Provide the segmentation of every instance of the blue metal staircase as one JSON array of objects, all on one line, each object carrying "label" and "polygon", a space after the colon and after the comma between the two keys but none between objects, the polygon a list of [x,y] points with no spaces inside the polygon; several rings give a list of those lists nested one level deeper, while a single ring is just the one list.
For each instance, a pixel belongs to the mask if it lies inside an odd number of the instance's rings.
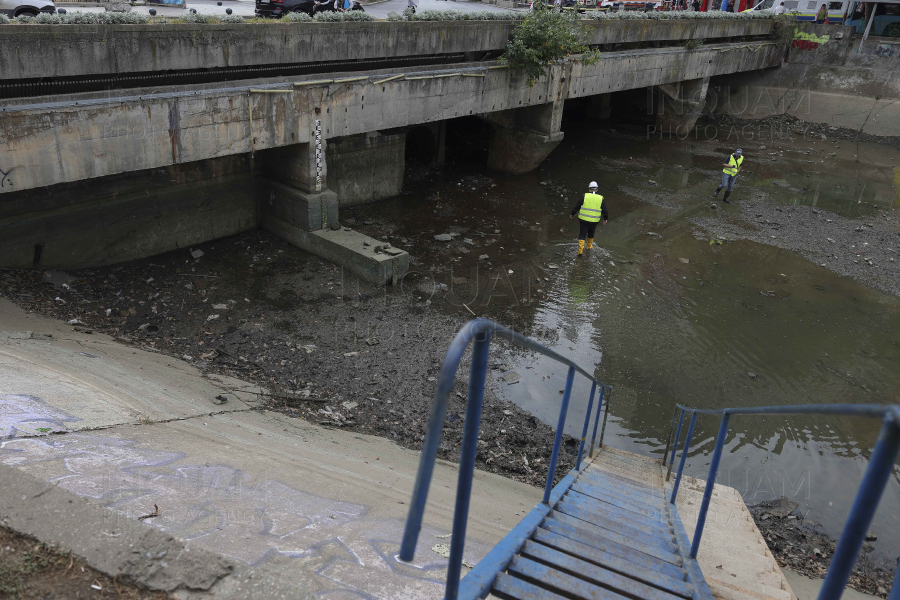
[{"label": "blue metal staircase", "polygon": [[[472,344],[471,365],[445,596],[446,600],[485,598],[490,593],[505,599],[593,599],[712,600],[713,596],[696,560],[732,415],[794,415],[829,414],[882,419],[883,426],[819,594],[819,600],[838,600],[841,596],[900,451],[900,406],[864,405],[809,405],[705,409],[676,406],[662,462],[602,446],[612,389],[570,360],[537,343],[491,321],[476,318],[461,329],[449,347],[439,375],[399,556],[400,560],[412,561],[421,526],[453,382],[466,350]],[[498,337],[569,366],[542,501],[464,577],[460,579],[491,338]],[[697,419],[702,415],[719,415],[721,420],[693,538],[689,542],[675,503]],[[575,468],[553,487],[573,381],[577,373],[592,382]],[[688,413],[690,418],[671,495],[667,498],[664,480],[668,480],[681,442],[682,426]],[[595,418],[587,462],[582,462],[592,413]],[[900,568],[888,599],[900,600]],[[601,412],[604,416],[597,455],[593,453]],[[593,412],[595,394],[600,389],[597,410]]]},{"label": "blue metal staircase", "polygon": [[[663,473],[659,463],[639,456],[605,448],[573,479],[572,484],[512,558],[505,571],[496,575],[491,588],[493,595],[518,599],[545,598],[641,598],[652,600],[709,599],[712,595],[695,561],[687,556],[689,545],[680,521],[672,519],[663,487]],[[487,556],[479,565],[491,563]]]}]

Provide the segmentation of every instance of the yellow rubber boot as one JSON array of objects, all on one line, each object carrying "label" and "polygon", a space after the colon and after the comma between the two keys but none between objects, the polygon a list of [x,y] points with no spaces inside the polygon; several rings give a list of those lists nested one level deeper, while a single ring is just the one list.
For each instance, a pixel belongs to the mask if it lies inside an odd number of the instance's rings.
[{"label": "yellow rubber boot", "polygon": [[593,246],[593,238],[587,238],[586,243],[586,247],[587,249],[591,249]]},{"label": "yellow rubber boot", "polygon": [[579,246],[578,255],[579,257],[582,256],[584,250],[585,244],[585,240],[578,240],[578,248]]}]

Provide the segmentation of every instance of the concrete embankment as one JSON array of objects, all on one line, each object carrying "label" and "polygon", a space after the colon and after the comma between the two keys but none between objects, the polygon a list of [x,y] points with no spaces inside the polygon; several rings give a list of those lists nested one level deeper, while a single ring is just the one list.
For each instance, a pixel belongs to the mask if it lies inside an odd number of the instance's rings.
[{"label": "concrete embankment", "polygon": [[706,110],[730,114],[749,119],[757,119],[785,113],[805,121],[852,129],[871,135],[884,136],[900,136],[900,76],[897,69],[900,64],[900,43],[894,38],[870,38],[864,43],[853,27],[803,23],[794,28],[784,64],[778,69],[771,69],[716,78],[711,84]]},{"label": "concrete embankment", "polygon": [[[36,478],[21,479],[27,495],[68,503],[64,490],[89,499],[92,505],[113,510],[103,513],[82,502],[72,516],[86,515],[84,522],[34,523],[35,513],[15,498],[0,504],[0,511],[12,527],[90,556],[90,544],[118,549],[123,538],[147,541],[161,548],[150,563],[131,564],[120,555],[97,554],[92,566],[110,574],[135,575],[138,567],[155,568],[158,576],[141,579],[148,584],[165,578],[166,568],[175,572],[181,544],[168,536],[190,541],[186,547],[220,555],[198,553],[200,567],[218,566],[206,583],[234,579],[234,589],[241,590],[248,565],[267,572],[277,571],[286,583],[309,594],[329,593],[384,598],[440,598],[446,562],[441,545],[448,544],[456,484],[456,465],[438,463],[415,562],[407,565],[396,558],[419,455],[384,439],[322,428],[287,416],[254,408],[258,401],[257,387],[223,376],[205,378],[186,362],[121,344],[107,336],[74,331],[61,322],[25,313],[4,299],[0,301],[0,462]],[[465,559],[474,564],[541,498],[539,489],[480,471],[476,477]],[[153,513],[156,505],[160,515],[143,521],[160,531],[137,530],[135,518]],[[117,529],[89,524],[112,519]],[[3,482],[16,478],[16,473],[3,470]],[[279,597],[268,593],[254,597]]]}]

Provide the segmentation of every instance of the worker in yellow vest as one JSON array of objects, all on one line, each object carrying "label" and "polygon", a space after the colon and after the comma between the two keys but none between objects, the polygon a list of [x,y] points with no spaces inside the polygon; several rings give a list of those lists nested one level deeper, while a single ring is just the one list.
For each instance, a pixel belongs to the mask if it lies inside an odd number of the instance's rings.
[{"label": "worker in yellow vest", "polygon": [[603,224],[607,223],[608,215],[603,196],[597,194],[598,184],[593,181],[589,184],[589,192],[584,194],[583,198],[574,208],[569,217],[573,219],[577,213],[579,219],[580,229],[578,243],[579,250],[576,258],[582,258],[585,247],[591,250],[597,224],[602,220]]},{"label": "worker in yellow vest", "polygon": [[714,197],[717,197],[719,193],[723,188],[727,188],[722,201],[729,204],[728,198],[733,189],[735,179],[741,168],[743,160],[742,149],[738,148],[728,159],[723,165],[723,170],[722,183],[714,193]]}]

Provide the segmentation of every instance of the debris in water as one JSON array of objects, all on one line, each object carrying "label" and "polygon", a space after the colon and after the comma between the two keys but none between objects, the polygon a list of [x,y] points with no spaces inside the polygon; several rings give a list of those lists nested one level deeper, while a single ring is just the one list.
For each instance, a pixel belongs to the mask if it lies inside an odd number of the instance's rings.
[{"label": "debris in water", "polygon": [[444,233],[446,234],[440,234],[433,236],[436,241],[448,242],[452,241],[452,235],[450,234]]},{"label": "debris in water", "polygon": [[197,249],[199,250],[195,250],[190,253],[191,255],[194,259],[198,259],[203,256],[204,256],[205,253],[201,250]]}]

